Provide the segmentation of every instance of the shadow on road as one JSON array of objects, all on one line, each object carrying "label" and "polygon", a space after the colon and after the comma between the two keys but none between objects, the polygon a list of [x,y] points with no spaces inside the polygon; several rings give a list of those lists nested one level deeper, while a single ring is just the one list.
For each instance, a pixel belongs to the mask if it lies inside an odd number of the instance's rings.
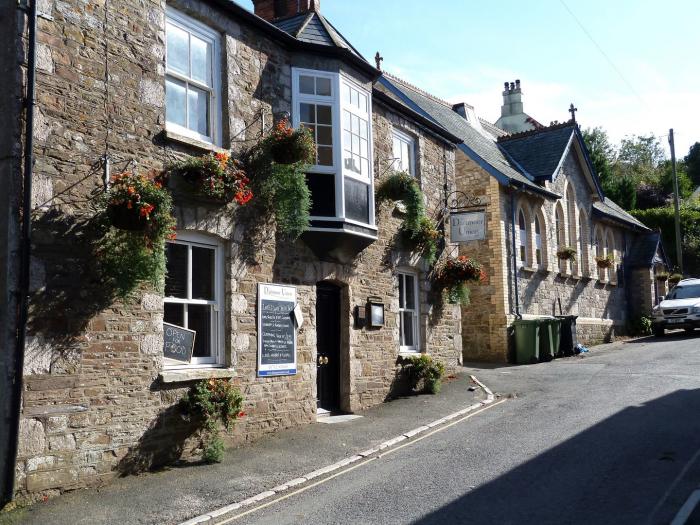
[{"label": "shadow on road", "polygon": [[645,337],[624,341],[625,344],[646,343],[662,343],[672,341],[683,341],[691,339],[700,339],[700,329],[689,333],[682,330],[674,330],[666,333],[664,337],[647,336]]},{"label": "shadow on road", "polygon": [[[547,435],[542,435],[542,454],[494,480],[467,493],[451,503],[417,521],[415,525],[474,524],[634,524],[669,523],[678,507],[664,508],[649,518],[669,486],[700,446],[700,390],[681,390],[639,406],[629,407],[557,446],[550,448]],[[519,450],[518,436],[513,434],[512,449]],[[469,461],[466,457],[464,463],[455,468],[470,469]]]}]

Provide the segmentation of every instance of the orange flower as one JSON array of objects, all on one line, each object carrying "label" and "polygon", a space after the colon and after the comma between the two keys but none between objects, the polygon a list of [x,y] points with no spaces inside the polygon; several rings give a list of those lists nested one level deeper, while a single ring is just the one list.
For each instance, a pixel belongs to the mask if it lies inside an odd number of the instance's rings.
[{"label": "orange flower", "polygon": [[127,201],[127,207],[128,209],[132,209],[133,208],[133,204],[131,200]]},{"label": "orange flower", "polygon": [[135,194],[136,191],[134,187],[133,186],[129,186],[127,189],[127,192],[131,195]]},{"label": "orange flower", "polygon": [[152,205],[147,203],[140,208],[140,216],[148,219],[151,213],[155,208],[156,207]]}]

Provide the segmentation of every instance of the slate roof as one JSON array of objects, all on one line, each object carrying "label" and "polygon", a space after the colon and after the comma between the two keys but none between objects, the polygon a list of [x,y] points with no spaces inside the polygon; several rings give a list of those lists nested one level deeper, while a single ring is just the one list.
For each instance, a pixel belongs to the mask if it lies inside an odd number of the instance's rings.
[{"label": "slate roof", "polygon": [[457,146],[482,166],[485,170],[502,179],[512,181],[532,191],[546,195],[552,198],[560,197],[533,182],[515,168],[505,156],[494,139],[481,133],[474,128],[462,117],[452,109],[452,105],[433,96],[397,78],[385,73],[377,82],[383,86],[384,90],[390,91],[393,97],[401,100],[403,104],[428,118],[443,127],[449,132],[459,138],[463,142]]},{"label": "slate roof", "polygon": [[602,202],[595,202],[592,206],[594,211],[612,219],[622,222],[632,227],[648,231],[650,229],[606,196]]},{"label": "slate roof", "polygon": [[575,128],[575,123],[567,123],[562,125],[501,137],[498,140],[499,145],[518,163],[520,167],[537,180],[542,179],[552,180],[569,144]]},{"label": "slate roof", "polygon": [[[656,263],[663,263],[668,264],[661,240],[661,234],[658,232],[653,232],[646,235],[641,235],[637,237],[633,245],[632,245],[626,258],[626,263],[632,267],[643,267],[647,268]],[[656,255],[660,251],[660,257]]]},{"label": "slate roof", "polygon": [[365,61],[366,60],[349,42],[345,37],[337,31],[333,25],[318,12],[312,11],[313,12],[303,13],[289,17],[276,20],[273,23],[276,27],[303,42],[347,49],[357,57]]}]

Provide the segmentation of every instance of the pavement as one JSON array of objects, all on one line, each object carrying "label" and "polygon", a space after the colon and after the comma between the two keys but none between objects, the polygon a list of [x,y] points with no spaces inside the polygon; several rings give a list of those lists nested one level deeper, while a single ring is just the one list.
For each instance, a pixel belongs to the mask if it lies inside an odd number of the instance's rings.
[{"label": "pavement", "polygon": [[435,427],[421,435],[327,475],[279,494],[271,494],[259,503],[214,518],[213,523],[298,524],[531,524],[669,524],[700,483],[700,333],[690,337],[682,333],[594,347],[589,354],[530,366],[470,364],[436,396],[420,396],[396,400],[362,413],[362,418],[334,425],[318,424],[278,433],[255,444],[227,452],[224,464],[176,469],[118,480],[104,489],[78,491],[12,515],[17,523],[78,524],[178,523],[242,500],[377,445],[390,438],[485,399],[482,391],[469,392],[471,373],[498,394],[499,401]]},{"label": "pavement", "polygon": [[175,467],[152,473],[118,479],[106,487],[71,492],[54,499],[6,515],[0,514],[0,524],[13,523],[52,525],[151,524],[176,524],[205,513],[251,497],[294,479],[380,445],[387,440],[470,406],[487,398],[482,389],[469,390],[476,386],[465,372],[445,381],[440,394],[402,397],[357,414],[363,417],[342,423],[330,424],[320,423],[283,431],[254,443],[227,452],[222,464]]}]

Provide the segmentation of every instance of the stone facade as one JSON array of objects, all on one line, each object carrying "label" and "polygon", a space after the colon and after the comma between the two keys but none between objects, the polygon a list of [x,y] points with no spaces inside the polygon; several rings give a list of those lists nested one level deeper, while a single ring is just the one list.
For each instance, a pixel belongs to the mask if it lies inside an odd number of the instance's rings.
[{"label": "stone facade", "polygon": [[[396,240],[402,212],[391,204],[377,205],[378,239],[348,264],[320,261],[302,241],[284,242],[264,234],[274,225],[263,217],[251,217],[246,209],[210,208],[175,195],[178,230],[200,232],[222,242],[225,249],[225,353],[227,369],[168,375],[162,356],[163,297],[146,287],[130,300],[113,302],[95,275],[91,247],[91,201],[103,188],[102,155],[110,155],[113,174],[137,165],[139,170],[160,169],[171,159],[202,152],[198,144],[165,133],[165,1],[121,0],[93,2],[47,0],[40,5],[48,17],[40,18],[33,203],[35,207],[31,310],[26,357],[16,488],[18,494],[54,494],[60,491],[103,483],[115,476],[190,456],[198,446],[195,431],[183,420],[176,406],[195,377],[231,377],[244,395],[246,416],[235,428],[232,442],[241,443],[287,427],[314,422],[316,415],[316,284],[329,281],[341,287],[341,409],[356,411],[385,401],[395,384],[399,351],[397,268],[411,267],[420,278],[420,349],[445,363],[450,371],[462,360],[461,313],[455,305],[437,309],[430,304],[428,269],[418,256],[399,250]],[[261,109],[269,116],[292,111],[291,65],[343,72],[369,88],[372,80],[337,59],[294,53],[250,24],[202,1],[179,0],[168,4],[207,24],[222,35],[222,75],[224,147],[236,150],[255,141],[262,131]],[[292,377],[257,378],[257,283],[275,282],[295,286],[306,323],[298,333],[298,374]],[[392,153],[391,128],[396,125],[417,139],[418,176],[430,210],[439,209],[444,181],[454,185],[455,159],[452,145],[389,108],[375,102],[373,116],[375,180],[385,173]],[[354,307],[365,304],[368,296],[379,296],[386,306],[386,326],[380,329],[357,328],[353,320]]]}]

